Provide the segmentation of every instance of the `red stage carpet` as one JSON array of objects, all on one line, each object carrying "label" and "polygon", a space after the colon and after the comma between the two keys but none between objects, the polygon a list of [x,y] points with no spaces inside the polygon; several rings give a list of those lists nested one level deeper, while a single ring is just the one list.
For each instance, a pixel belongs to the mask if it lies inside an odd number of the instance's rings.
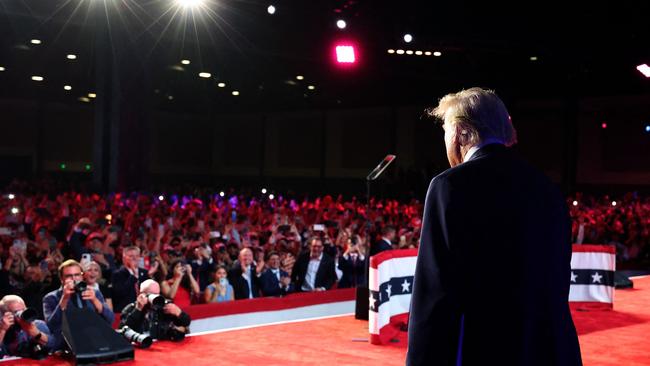
[{"label": "red stage carpet", "polygon": [[[119,365],[160,365],[181,366],[262,364],[267,365],[311,365],[331,363],[346,365],[403,365],[405,357],[405,339],[387,346],[373,346],[368,343],[368,322],[355,320],[351,315],[324,319],[257,327],[189,337],[181,344],[158,342],[149,349],[136,351],[136,361],[120,363]],[[635,290],[616,290],[614,311],[574,312],[574,319],[579,332],[584,364],[588,366],[650,366],[650,344],[647,339],[650,334],[650,277],[634,280]],[[52,358],[41,362],[24,360],[10,361],[6,364],[35,365],[56,365],[68,364],[60,359]]]}]

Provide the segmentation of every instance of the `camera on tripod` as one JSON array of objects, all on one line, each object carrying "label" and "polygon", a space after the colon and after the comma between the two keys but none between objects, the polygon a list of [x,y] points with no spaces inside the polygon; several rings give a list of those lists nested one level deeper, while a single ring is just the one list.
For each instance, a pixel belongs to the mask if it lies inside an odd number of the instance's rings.
[{"label": "camera on tripod", "polygon": [[149,336],[145,334],[139,333],[127,326],[123,326],[123,327],[116,331],[121,334],[130,342],[141,348],[147,348],[151,346],[153,339]]}]

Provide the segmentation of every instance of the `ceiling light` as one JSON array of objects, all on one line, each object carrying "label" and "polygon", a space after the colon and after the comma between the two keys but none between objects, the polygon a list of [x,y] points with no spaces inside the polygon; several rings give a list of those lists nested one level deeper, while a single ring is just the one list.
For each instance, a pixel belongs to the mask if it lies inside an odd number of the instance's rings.
[{"label": "ceiling light", "polygon": [[221,82],[217,84],[218,87],[223,88],[227,85],[226,84],[222,82]]},{"label": "ceiling light", "polygon": [[390,54],[394,54],[395,52],[395,50],[393,49],[389,49],[386,51]]},{"label": "ceiling light", "polygon": [[202,0],[176,0],[176,4],[185,8],[193,8],[202,5],[204,1]]},{"label": "ceiling light", "polygon": [[42,43],[42,41],[38,39],[32,39],[30,42],[33,44],[37,45]]},{"label": "ceiling light", "polygon": [[404,54],[405,52],[404,50],[400,49],[399,49],[395,51],[397,52],[396,53],[400,55]]},{"label": "ceiling light", "polygon": [[84,96],[78,98],[78,100],[82,102],[86,102],[86,103],[90,102],[90,99],[87,97],[82,97]]},{"label": "ceiling light", "polygon": [[406,54],[411,55],[413,54],[413,51],[412,50],[408,50],[407,49]]},{"label": "ceiling light", "polygon": [[276,9],[273,5],[269,5],[267,9],[268,14],[269,14],[273,15],[276,11]]},{"label": "ceiling light", "polygon": [[530,61],[537,61],[538,59],[538,57],[536,56],[531,56],[530,59]]},{"label": "ceiling light", "polygon": [[338,21],[337,19],[336,26],[340,29],[345,29],[347,25],[345,21],[341,19],[339,19]]},{"label": "ceiling light", "polygon": [[72,91],[72,87],[69,85],[64,85],[64,90],[70,91],[71,89]]},{"label": "ceiling light", "polygon": [[424,53],[421,51],[417,50],[416,52],[415,50],[415,55],[421,55]]},{"label": "ceiling light", "polygon": [[443,54],[442,53],[438,51],[434,51],[436,52],[433,52],[433,56],[439,57]]},{"label": "ceiling light", "polygon": [[5,68],[5,67],[0,66],[0,72],[7,70]]},{"label": "ceiling light", "polygon": [[181,59],[181,64],[185,65],[189,65],[191,62],[191,61],[187,59],[183,59],[182,61]]},{"label": "ceiling light", "polygon": [[433,55],[432,54],[432,52],[430,51],[426,51],[425,50],[424,55],[429,56]]},{"label": "ceiling light", "polygon": [[232,95],[235,96],[239,96],[240,92],[239,94],[239,91],[235,91],[237,90],[233,91],[232,90]]},{"label": "ceiling light", "polygon": [[69,54],[65,57],[70,60],[74,60],[78,57],[74,54]]},{"label": "ceiling light", "polygon": [[308,88],[310,90],[315,90],[315,86],[313,85],[309,85]]},{"label": "ceiling light", "polygon": [[349,64],[354,64],[356,61],[356,54],[354,46],[350,45],[337,45],[335,48],[336,55],[336,59],[338,63]]},{"label": "ceiling light", "polygon": [[201,72],[197,75],[199,75],[199,77],[204,78],[210,78],[211,76],[211,74],[207,72]]},{"label": "ceiling light", "polygon": [[44,81],[44,78],[41,76],[33,76],[30,78],[34,81]]},{"label": "ceiling light", "polygon": [[410,43],[413,39],[412,35],[408,34],[405,34],[403,37],[403,38],[406,43]]},{"label": "ceiling light", "polygon": [[175,98],[171,95],[170,95],[166,98],[171,101],[172,100]]},{"label": "ceiling light", "polygon": [[297,75],[296,78],[298,80],[303,80],[304,78],[305,77],[301,75]]}]

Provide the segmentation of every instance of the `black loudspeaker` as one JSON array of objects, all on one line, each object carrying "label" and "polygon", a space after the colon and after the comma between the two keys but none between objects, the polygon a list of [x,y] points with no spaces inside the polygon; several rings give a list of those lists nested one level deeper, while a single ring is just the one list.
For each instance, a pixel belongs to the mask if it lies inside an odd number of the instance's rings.
[{"label": "black loudspeaker", "polygon": [[614,276],[614,284],[616,289],[620,289],[633,288],[633,283],[628,277],[617,271],[615,271]]},{"label": "black loudspeaker", "polygon": [[96,364],[102,364],[130,360],[134,360],[134,347],[123,336],[118,333],[102,318],[95,312],[89,309],[70,307],[63,314],[62,331],[64,339],[72,354],[77,365]]},{"label": "black loudspeaker", "polygon": [[369,320],[369,289],[366,284],[365,286],[358,286],[356,289],[355,315],[355,319],[365,320]]}]

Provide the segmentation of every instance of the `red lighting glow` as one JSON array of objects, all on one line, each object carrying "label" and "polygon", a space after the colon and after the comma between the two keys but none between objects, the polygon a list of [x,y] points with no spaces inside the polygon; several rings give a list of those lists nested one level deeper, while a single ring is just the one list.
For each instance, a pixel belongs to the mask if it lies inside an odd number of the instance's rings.
[{"label": "red lighting glow", "polygon": [[602,122],[601,127],[602,129],[606,129],[607,128],[607,124],[606,122]]},{"label": "red lighting glow", "polygon": [[342,45],[336,45],[335,49],[336,53],[336,59],[338,63],[343,63],[352,64],[356,62],[356,56],[355,47],[348,44]]}]

